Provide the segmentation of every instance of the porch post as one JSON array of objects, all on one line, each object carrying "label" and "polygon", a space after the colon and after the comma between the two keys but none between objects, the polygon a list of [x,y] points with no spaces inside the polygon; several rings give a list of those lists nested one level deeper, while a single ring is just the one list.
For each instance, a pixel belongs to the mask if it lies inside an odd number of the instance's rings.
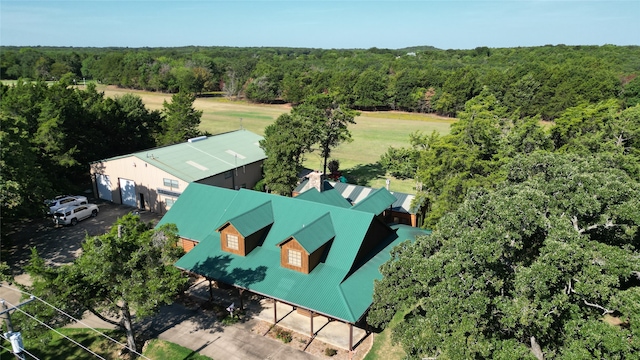
[{"label": "porch post", "polygon": [[349,351],[352,351],[353,349],[353,324],[349,323]]},{"label": "porch post", "polygon": [[313,322],[314,312],[312,311],[310,311],[310,337],[313,337],[314,333]]},{"label": "porch post", "polygon": [[244,290],[240,288],[238,288],[239,292],[240,308],[240,310],[243,310],[243,294]]},{"label": "porch post", "polygon": [[274,324],[278,323],[277,322],[277,300],[275,299],[273,299],[273,303],[274,307],[273,305],[274,313]]}]

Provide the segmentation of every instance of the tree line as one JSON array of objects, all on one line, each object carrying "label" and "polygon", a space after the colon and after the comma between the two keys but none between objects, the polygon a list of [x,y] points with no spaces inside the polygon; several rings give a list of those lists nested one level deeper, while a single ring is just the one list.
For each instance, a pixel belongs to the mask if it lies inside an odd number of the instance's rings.
[{"label": "tree line", "polygon": [[88,164],[93,161],[130,153],[152,147],[180,142],[188,138],[200,135],[199,127],[201,112],[192,108],[194,96],[188,93],[180,92],[173,95],[171,102],[165,102],[162,111],[149,111],[138,96],[128,94],[112,99],[97,91],[95,85],[89,85],[85,91],[72,87],[68,76],[59,81],[50,85],[40,81],[34,82],[19,81],[13,86],[0,85],[0,139],[1,155],[0,192],[3,226],[19,217],[41,215],[44,208],[43,200],[63,192],[75,192],[79,184],[87,184]]},{"label": "tree line", "polygon": [[307,96],[322,93],[331,94],[341,105],[358,110],[397,110],[455,116],[464,109],[465,103],[486,88],[510,112],[522,117],[539,115],[546,120],[556,119],[565,110],[584,102],[594,103],[612,98],[619,99],[627,108],[640,102],[640,46],[550,46],[491,49],[483,46],[472,50],[442,50],[429,47],[419,47],[396,50],[384,49],[344,49],[192,47],[174,48],[32,48],[2,47],[3,56],[0,60],[0,77],[5,80],[22,78],[48,80],[58,80],[67,74],[73,81],[94,80],[123,87],[173,93],[181,90],[195,94],[212,91],[223,92],[225,96],[263,103],[285,102],[295,104],[302,103]]}]

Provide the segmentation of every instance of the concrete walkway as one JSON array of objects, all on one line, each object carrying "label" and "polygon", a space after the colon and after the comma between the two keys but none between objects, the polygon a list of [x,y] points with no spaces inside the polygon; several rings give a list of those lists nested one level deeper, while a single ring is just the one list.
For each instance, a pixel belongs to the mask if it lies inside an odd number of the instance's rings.
[{"label": "concrete walkway", "polygon": [[[321,316],[314,316],[313,323],[314,340],[318,340],[342,349],[349,350],[349,325],[335,320],[331,321],[327,317]],[[276,313],[277,319],[277,325],[284,328],[298,333],[302,335],[311,336],[311,320],[309,316],[298,313],[292,306],[277,301]],[[264,299],[254,295],[253,297],[245,300],[245,308],[249,314],[255,318],[274,324],[274,302],[270,299]],[[239,298],[237,290],[229,290],[213,289],[215,301],[222,304],[229,304],[234,303],[237,307],[239,304]],[[189,290],[192,295],[202,299],[208,299],[209,295],[208,281],[200,281]],[[352,343],[354,347],[364,339],[367,335],[366,331],[354,326],[352,330],[353,334]]]},{"label": "concrete walkway", "polygon": [[173,318],[182,314],[185,319],[161,332],[157,338],[175,343],[188,348],[215,359],[241,360],[250,359],[281,359],[304,360],[317,360],[317,357],[285,345],[279,341],[252,333],[253,321],[226,326],[220,326],[220,322],[210,319],[202,319],[202,311],[194,311],[175,304],[169,307],[165,307],[159,316],[154,318],[155,323],[162,324],[162,319],[166,316]]}]

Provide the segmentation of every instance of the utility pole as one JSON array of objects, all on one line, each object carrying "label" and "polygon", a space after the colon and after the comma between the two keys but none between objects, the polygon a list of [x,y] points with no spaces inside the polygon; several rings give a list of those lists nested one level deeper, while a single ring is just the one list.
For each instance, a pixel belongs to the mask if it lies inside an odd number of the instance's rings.
[{"label": "utility pole", "polygon": [[35,300],[35,296],[31,296],[29,300],[23,302],[9,309],[4,299],[0,299],[0,303],[2,307],[2,312],[1,310],[0,315],[4,315],[5,322],[7,327],[7,332],[3,334],[5,338],[10,341],[16,359],[21,360],[26,360],[22,353],[23,349],[23,344],[21,334],[20,332],[14,332],[10,317],[10,312],[30,302]]}]

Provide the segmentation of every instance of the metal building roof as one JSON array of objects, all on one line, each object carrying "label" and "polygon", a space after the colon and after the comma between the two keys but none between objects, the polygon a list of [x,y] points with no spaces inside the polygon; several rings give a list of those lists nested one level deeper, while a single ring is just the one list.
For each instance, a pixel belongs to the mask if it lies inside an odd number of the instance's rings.
[{"label": "metal building roof", "polygon": [[[335,232],[329,211],[327,213],[314,221],[310,224],[304,226],[289,237],[296,240],[305,250],[309,255],[335,237]],[[282,242],[277,245],[283,244]]]},{"label": "metal building roof", "polygon": [[[168,173],[185,182],[193,182],[262,160],[266,159],[265,153],[259,146],[259,141],[264,138],[247,130],[239,130],[206,137],[199,137],[186,142],[142,151],[131,154],[139,159]],[[103,160],[103,162],[123,157],[121,156]]]},{"label": "metal building roof", "polygon": [[[208,277],[234,285],[351,323],[358,321],[372,303],[373,285],[374,279],[380,278],[379,266],[388,259],[391,248],[405,240],[415,240],[415,233],[428,234],[426,231],[402,225],[393,226],[394,233],[382,243],[388,244],[353,272],[352,268],[357,254],[374,219],[374,214],[340,207],[242,189],[238,191],[191,183],[157,226],[167,223],[176,223],[180,235],[199,241],[198,245],[177,262],[176,266]],[[228,221],[270,201],[274,220],[262,244],[245,256],[241,256],[222,251],[220,237],[216,230]],[[329,227],[333,227],[334,235],[325,260],[319,264],[307,275],[280,266],[280,249],[277,245],[294,235],[306,239],[308,248],[312,249],[331,235]],[[315,236],[314,231],[321,231],[320,235]]]},{"label": "metal building roof", "polygon": [[[232,224],[237,231],[244,237],[251,235],[269,225],[274,223],[272,207],[270,201],[263,204],[256,207],[227,221],[227,223]],[[218,231],[220,231],[219,227]]]},{"label": "metal building roof", "polygon": [[353,207],[354,210],[365,211],[373,213],[377,215],[381,214],[385,210],[389,208],[397,199],[385,188],[380,188],[370,193],[363,199],[355,204]]},{"label": "metal building roof", "polygon": [[340,193],[335,190],[330,188],[321,192],[319,192],[314,186],[306,191],[300,194],[295,198],[300,199],[341,207],[344,208],[349,208],[352,206]]},{"label": "metal building roof", "polygon": [[[323,193],[328,190],[335,190],[345,199],[355,205],[367,198],[368,196],[374,192],[373,188],[357,185],[339,182],[325,181],[323,185],[325,190]],[[412,202],[416,195],[398,192],[390,192],[395,198],[395,200],[391,206],[394,211],[412,214],[416,214],[416,210],[412,206]],[[294,192],[299,193],[298,198],[315,188],[310,185],[308,180],[304,180],[295,188]],[[304,198],[311,201],[322,202],[315,196],[304,197]]]}]

